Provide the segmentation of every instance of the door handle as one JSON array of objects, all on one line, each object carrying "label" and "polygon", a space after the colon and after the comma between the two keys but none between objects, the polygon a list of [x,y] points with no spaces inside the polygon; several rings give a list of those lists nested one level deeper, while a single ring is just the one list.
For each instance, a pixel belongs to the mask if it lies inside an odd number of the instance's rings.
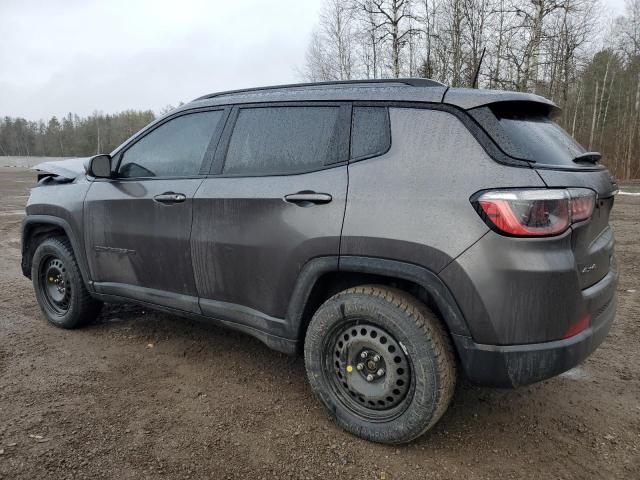
[{"label": "door handle", "polygon": [[300,192],[298,193],[285,195],[283,199],[287,202],[296,204],[300,206],[310,206],[314,204],[324,204],[328,203],[332,201],[332,196],[326,193],[306,192]]},{"label": "door handle", "polygon": [[154,201],[165,204],[170,204],[181,203],[185,201],[186,197],[184,194],[180,193],[169,192],[165,192],[165,193],[154,196]]}]

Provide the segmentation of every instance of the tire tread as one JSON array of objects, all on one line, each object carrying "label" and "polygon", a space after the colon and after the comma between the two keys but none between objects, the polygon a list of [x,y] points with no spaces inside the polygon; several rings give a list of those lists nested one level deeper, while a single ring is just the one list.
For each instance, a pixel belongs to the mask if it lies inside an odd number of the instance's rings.
[{"label": "tire tread", "polygon": [[[74,328],[80,326],[93,320],[99,315],[103,303],[93,298],[87,289],[83,279],[72,247],[68,238],[64,236],[52,236],[42,240],[36,249],[36,254],[38,249],[45,243],[52,244],[53,247],[62,251],[68,260],[66,267],[77,280],[74,285],[75,291],[74,307],[76,310],[72,320],[64,323],[52,322],[57,326],[64,328]],[[49,317],[43,309],[43,312],[50,321]],[[33,255],[35,260],[37,255]]]},{"label": "tire tread", "polygon": [[[397,288],[379,285],[362,285],[343,290],[330,298],[326,303],[338,301],[352,295],[362,295],[387,302],[395,308],[418,328],[433,353],[433,359],[439,380],[437,392],[435,392],[433,410],[430,420],[422,429],[396,441],[385,441],[385,443],[404,443],[412,440],[420,436],[430,429],[442,416],[451,402],[455,389],[457,374],[456,359],[448,333],[439,318],[429,309],[427,305],[408,293]],[[305,352],[308,347],[305,343]],[[308,375],[312,374],[308,370]]]}]

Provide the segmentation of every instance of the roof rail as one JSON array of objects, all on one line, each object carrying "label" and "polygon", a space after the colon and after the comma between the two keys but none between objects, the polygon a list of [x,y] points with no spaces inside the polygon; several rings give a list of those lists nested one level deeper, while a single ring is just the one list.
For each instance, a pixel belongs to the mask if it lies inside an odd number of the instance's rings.
[{"label": "roof rail", "polygon": [[206,95],[196,98],[194,101],[212,98],[222,96],[253,92],[258,92],[268,90],[279,90],[308,87],[325,86],[358,86],[356,85],[366,86],[369,84],[400,84],[415,87],[429,87],[446,86],[434,80],[423,78],[390,78],[388,79],[375,79],[353,80],[331,81],[305,83],[287,84],[271,86],[257,87],[219,92]]}]

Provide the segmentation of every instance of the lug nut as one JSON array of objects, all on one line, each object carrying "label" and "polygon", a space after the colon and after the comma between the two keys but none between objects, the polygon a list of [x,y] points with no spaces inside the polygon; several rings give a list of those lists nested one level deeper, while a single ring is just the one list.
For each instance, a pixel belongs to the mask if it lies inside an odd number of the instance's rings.
[{"label": "lug nut", "polygon": [[358,363],[356,367],[358,371],[359,371],[363,370],[364,366],[364,364],[362,363]]},{"label": "lug nut", "polygon": [[379,376],[383,376],[385,372],[384,369],[380,368],[377,372],[378,377]]},{"label": "lug nut", "polygon": [[374,376],[372,374],[368,374],[366,378],[367,381],[370,382],[374,380]]},{"label": "lug nut", "polygon": [[363,351],[360,356],[364,359],[367,358],[368,354],[367,351]]},{"label": "lug nut", "polygon": [[379,362],[381,358],[380,356],[376,354],[373,358],[374,362]]}]

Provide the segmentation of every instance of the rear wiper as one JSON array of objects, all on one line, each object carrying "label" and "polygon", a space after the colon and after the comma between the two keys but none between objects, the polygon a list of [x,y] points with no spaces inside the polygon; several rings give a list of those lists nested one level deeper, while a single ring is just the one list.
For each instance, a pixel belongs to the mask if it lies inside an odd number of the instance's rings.
[{"label": "rear wiper", "polygon": [[586,152],[577,156],[573,159],[573,162],[578,163],[585,162],[593,164],[595,164],[600,160],[602,156],[601,153],[597,152]]}]

